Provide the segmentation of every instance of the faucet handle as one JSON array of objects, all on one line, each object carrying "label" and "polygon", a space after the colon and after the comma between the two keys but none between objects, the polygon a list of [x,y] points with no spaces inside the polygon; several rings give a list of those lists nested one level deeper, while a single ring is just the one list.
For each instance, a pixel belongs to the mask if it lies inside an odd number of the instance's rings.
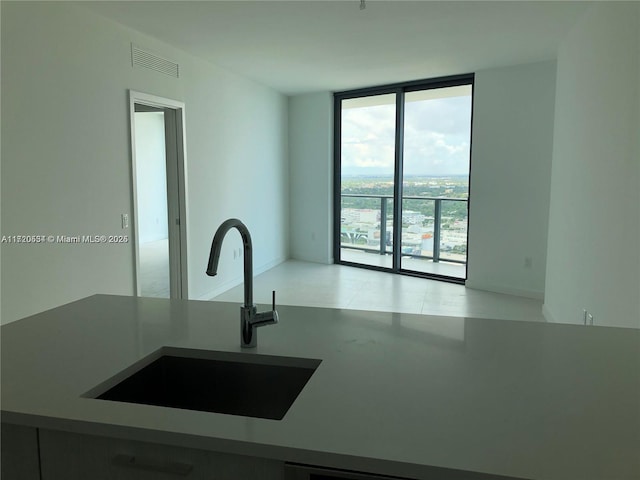
[{"label": "faucet handle", "polygon": [[[278,313],[275,308],[275,291],[272,291],[272,310],[263,312],[255,312],[255,310],[249,314],[246,322],[251,329],[267,325],[275,324],[279,322],[279,317]],[[255,335],[255,332],[252,334]]]}]

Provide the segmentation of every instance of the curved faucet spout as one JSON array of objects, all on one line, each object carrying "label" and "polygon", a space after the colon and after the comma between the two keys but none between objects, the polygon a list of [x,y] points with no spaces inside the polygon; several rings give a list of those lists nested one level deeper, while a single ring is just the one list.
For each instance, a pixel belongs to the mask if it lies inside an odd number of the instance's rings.
[{"label": "curved faucet spout", "polygon": [[207,276],[215,276],[217,272],[223,240],[229,230],[234,227],[239,231],[243,241],[244,267],[244,307],[253,307],[253,291],[252,252],[252,243],[249,231],[245,225],[239,219],[229,219],[222,223],[213,237],[208,264],[206,272]]},{"label": "curved faucet spout", "polygon": [[241,309],[241,347],[246,348],[257,347],[257,327],[278,323],[278,314],[275,308],[275,290],[272,299],[272,311],[259,313],[253,303],[252,245],[251,236],[246,226],[239,219],[229,219],[221,224],[217,230],[212,241],[211,249],[206,273],[210,276],[216,276],[220,257],[222,242],[228,231],[232,228],[236,228],[241,233],[244,249],[244,305]]}]

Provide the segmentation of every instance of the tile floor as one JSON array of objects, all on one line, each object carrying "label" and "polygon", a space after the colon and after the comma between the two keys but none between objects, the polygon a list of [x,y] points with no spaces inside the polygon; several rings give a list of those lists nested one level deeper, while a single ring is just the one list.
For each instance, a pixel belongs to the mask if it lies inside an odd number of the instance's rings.
[{"label": "tile floor", "polygon": [[168,239],[154,241],[141,244],[139,248],[140,256],[140,266],[139,275],[141,295],[147,297],[166,298],[170,298],[169,261],[169,250]]},{"label": "tile floor", "polygon": [[[277,304],[366,310],[462,317],[487,318],[528,321],[545,321],[542,312],[542,302],[538,300],[476,290],[460,285],[339,265],[327,265],[295,261],[288,261],[254,278],[254,302],[263,306],[271,304],[271,290],[276,290]],[[239,285],[216,297],[212,300],[243,303],[243,286]]]}]

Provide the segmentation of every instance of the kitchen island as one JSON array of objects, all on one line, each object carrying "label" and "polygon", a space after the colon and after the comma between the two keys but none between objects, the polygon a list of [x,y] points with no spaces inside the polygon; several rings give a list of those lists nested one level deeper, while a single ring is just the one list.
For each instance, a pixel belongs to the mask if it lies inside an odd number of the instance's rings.
[{"label": "kitchen island", "polygon": [[[419,479],[471,479],[508,477],[547,480],[619,480],[640,478],[640,330],[461,318],[287,306],[279,306],[280,324],[260,329],[256,349],[240,349],[239,305],[230,303],[158,299],[97,295],[2,326],[2,427],[33,429],[41,439],[63,434],[157,444],[159,448],[185,448],[257,459],[278,472],[285,462]],[[86,393],[162,347],[169,347],[319,359],[319,366],[281,421],[87,398]]]}]

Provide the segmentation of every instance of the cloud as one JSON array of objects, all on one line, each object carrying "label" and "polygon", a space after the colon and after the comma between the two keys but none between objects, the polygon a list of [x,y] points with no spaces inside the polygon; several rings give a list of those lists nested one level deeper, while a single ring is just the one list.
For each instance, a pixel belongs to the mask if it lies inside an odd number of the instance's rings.
[{"label": "cloud", "polygon": [[393,173],[395,152],[395,105],[380,105],[343,110],[342,115],[342,144],[341,142],[343,168],[355,169],[360,168],[372,168]]},{"label": "cloud", "polygon": [[[468,174],[469,162],[471,97],[451,97],[425,101],[409,102],[405,105],[404,172],[408,175],[427,175]],[[367,173],[380,174],[392,174],[394,169],[395,143],[395,105],[379,105],[342,110],[342,170],[347,174]]]}]

